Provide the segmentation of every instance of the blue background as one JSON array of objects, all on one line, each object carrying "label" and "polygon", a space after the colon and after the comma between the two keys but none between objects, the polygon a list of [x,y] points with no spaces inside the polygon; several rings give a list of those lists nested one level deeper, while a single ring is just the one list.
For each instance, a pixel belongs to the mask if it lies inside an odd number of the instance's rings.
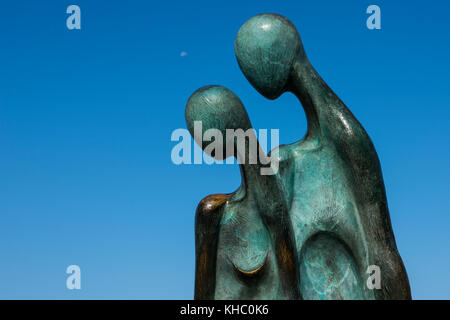
[{"label": "blue background", "polygon": [[[221,84],[236,92],[244,103],[255,128],[280,128],[280,143],[293,143],[306,133],[304,110],[290,93],[275,101],[267,101],[252,88],[239,69],[234,54],[234,38],[240,26],[257,13],[274,12],[285,15],[297,26],[310,59],[318,71],[363,124],[376,146],[382,166],[397,244],[407,269],[414,299],[450,298],[450,206],[449,202],[450,156],[449,60],[450,2],[446,1],[263,1],[86,1],[2,1],[0,5],[0,298],[84,298],[189,299],[193,297],[194,265],[194,213],[198,202],[207,194],[234,191],[240,184],[238,165],[174,165],[171,161],[171,134],[174,129],[185,128],[184,106],[191,93],[205,84]],[[82,290],[66,290],[66,267],[72,264],[80,265],[82,272]],[[80,5],[82,15],[82,30],[66,29],[66,7],[71,4]],[[372,4],[380,5],[382,15],[382,30],[368,30],[366,8]]]}]

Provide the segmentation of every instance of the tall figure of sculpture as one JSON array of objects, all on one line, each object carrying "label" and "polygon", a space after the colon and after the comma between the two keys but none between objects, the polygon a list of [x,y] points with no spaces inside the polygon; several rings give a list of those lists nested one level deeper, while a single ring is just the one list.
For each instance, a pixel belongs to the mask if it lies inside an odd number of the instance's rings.
[{"label": "tall figure of sculpture", "polygon": [[[304,138],[296,143],[281,146],[272,151],[270,157],[279,159],[279,172],[272,176],[261,176],[256,169],[261,165],[241,165],[243,185],[232,195],[216,195],[204,198],[197,209],[196,228],[196,276],[195,297],[199,299],[396,299],[410,299],[411,295],[405,268],[397,250],[391,225],[380,164],[372,142],[359,122],[314,69],[306,55],[299,35],[292,23],[282,16],[274,14],[262,14],[252,18],[239,29],[235,44],[236,56],[241,70],[255,89],[268,99],[274,100],[285,92],[291,92],[298,97],[306,113],[308,130]],[[193,94],[187,104],[186,119],[192,134],[193,121],[203,121],[205,128],[217,128],[223,131],[228,128],[251,129],[250,121],[239,99],[230,91],[222,87],[206,87]],[[379,287],[368,286],[368,270],[380,270]]]}]

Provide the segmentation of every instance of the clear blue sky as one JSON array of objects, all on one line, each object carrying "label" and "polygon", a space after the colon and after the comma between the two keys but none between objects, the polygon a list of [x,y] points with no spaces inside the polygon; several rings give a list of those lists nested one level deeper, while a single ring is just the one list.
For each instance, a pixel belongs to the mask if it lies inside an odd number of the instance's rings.
[{"label": "clear blue sky", "polygon": [[[382,165],[396,240],[407,269],[414,298],[450,298],[450,160],[449,1],[355,1],[307,0],[213,1],[30,1],[2,1],[0,5],[0,298],[49,298],[72,299],[110,298],[189,299],[193,297],[194,265],[194,213],[198,202],[207,194],[233,191],[241,184],[238,166],[212,165],[175,166],[171,161],[171,134],[174,129],[185,128],[184,113],[185,103],[192,92],[203,85],[221,84],[236,92],[244,103],[255,128],[279,128],[281,144],[300,140],[306,129],[304,112],[294,97],[288,93],[275,101],[267,101],[251,87],[239,69],[234,54],[234,38],[240,26],[257,13],[274,12],[285,15],[297,26],[312,64],[364,125],[376,146]],[[71,4],[80,5],[82,14],[82,30],[69,31],[66,27],[66,7]],[[382,30],[369,31],[366,27],[366,8],[371,4],[379,4],[382,14]],[[69,291],[65,286],[67,265],[78,264],[82,272],[82,289]]]}]

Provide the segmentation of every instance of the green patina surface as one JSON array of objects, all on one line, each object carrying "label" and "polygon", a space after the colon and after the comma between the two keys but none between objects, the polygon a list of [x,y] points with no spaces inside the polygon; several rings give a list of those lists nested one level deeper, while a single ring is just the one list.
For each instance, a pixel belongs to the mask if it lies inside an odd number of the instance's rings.
[{"label": "green patina surface", "polygon": [[[271,150],[271,157],[279,159],[279,171],[274,175],[261,175],[262,164],[241,164],[242,185],[234,194],[209,196],[202,200],[196,212],[196,272],[195,299],[410,299],[410,291],[407,275],[397,249],[391,225],[380,164],[372,142],[363,128],[345,105],[326,84],[309,62],[296,28],[284,17],[273,14],[262,14],[252,18],[241,27],[236,38],[235,46],[237,60],[243,73],[256,90],[268,99],[275,99],[285,92],[291,92],[297,96],[306,114],[308,125],[307,135],[298,142]],[[194,134],[194,121],[202,121],[204,131],[211,128],[219,129],[226,136],[226,129],[247,129],[252,127],[249,118],[239,98],[232,91],[220,86],[207,86],[196,91],[190,98],[186,107],[186,119],[189,130]],[[370,265],[379,266],[381,273],[381,289],[369,289],[366,283],[369,276],[366,272]],[[249,152],[247,145],[243,150],[247,156]],[[208,141],[201,146],[207,151]]]}]

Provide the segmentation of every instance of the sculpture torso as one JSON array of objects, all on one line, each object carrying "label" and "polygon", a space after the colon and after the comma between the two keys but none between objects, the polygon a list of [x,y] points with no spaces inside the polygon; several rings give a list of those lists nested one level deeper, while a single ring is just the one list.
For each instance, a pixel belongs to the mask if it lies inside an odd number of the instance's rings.
[{"label": "sculpture torso", "polygon": [[284,183],[289,210],[295,235],[299,266],[301,272],[300,287],[304,299],[360,299],[371,298],[370,292],[366,298],[363,288],[368,259],[362,266],[353,258],[353,250],[358,251],[358,255],[367,256],[367,250],[361,244],[365,244],[364,233],[359,218],[357,202],[352,192],[352,188],[345,175],[345,165],[339,157],[333,145],[317,139],[314,141],[304,141],[287,146],[280,146],[278,151],[280,156],[280,174]]},{"label": "sculpture torso", "polygon": [[224,205],[224,212],[221,220],[218,244],[217,269],[215,299],[287,299],[278,295],[279,279],[276,275],[276,267],[273,247],[271,246],[270,235],[254,205],[253,196],[250,194],[239,200],[235,200]]}]

